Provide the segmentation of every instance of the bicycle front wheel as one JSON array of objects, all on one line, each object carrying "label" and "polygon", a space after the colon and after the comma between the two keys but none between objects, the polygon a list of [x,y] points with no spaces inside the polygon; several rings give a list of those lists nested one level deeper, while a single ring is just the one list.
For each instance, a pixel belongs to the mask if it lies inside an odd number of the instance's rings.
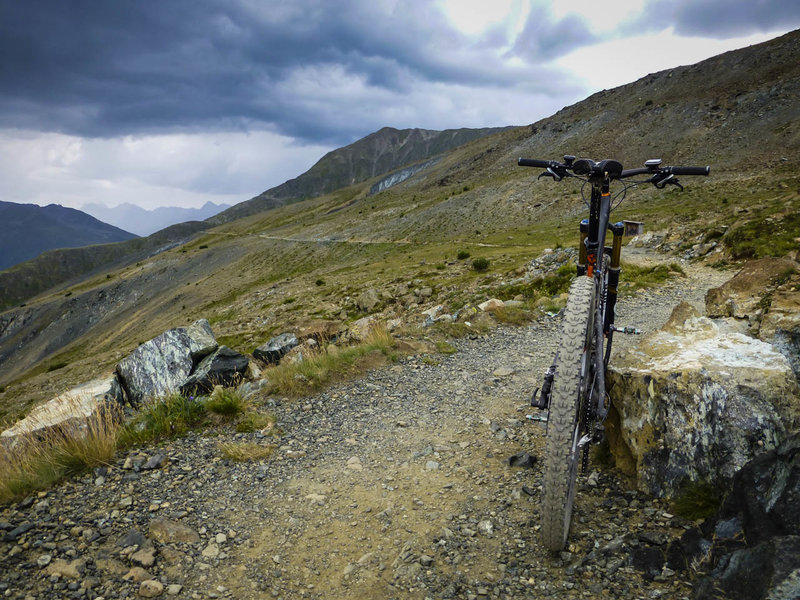
[{"label": "bicycle front wheel", "polygon": [[565,546],[570,525],[580,451],[578,445],[581,435],[582,422],[581,415],[583,401],[587,394],[591,369],[591,344],[592,340],[594,280],[581,275],[571,285],[565,312],[555,370],[547,427],[541,512],[541,533],[543,545],[552,552],[560,552]]}]

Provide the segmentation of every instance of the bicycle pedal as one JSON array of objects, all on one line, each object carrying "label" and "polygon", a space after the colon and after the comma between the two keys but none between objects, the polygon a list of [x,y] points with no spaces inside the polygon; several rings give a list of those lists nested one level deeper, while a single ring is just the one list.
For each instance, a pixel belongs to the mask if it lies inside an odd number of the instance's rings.
[{"label": "bicycle pedal", "polygon": [[643,333],[642,331],[634,327],[624,327],[620,328],[612,325],[612,331],[628,335],[639,335]]},{"label": "bicycle pedal", "polygon": [[526,419],[528,420],[547,423],[548,419],[548,415],[539,413],[541,414],[534,415],[530,414],[526,415]]}]

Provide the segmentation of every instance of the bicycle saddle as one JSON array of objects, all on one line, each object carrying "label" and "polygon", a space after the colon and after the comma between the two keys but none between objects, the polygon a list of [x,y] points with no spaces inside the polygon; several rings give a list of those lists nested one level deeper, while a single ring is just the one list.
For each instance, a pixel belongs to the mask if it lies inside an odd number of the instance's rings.
[{"label": "bicycle saddle", "polygon": [[574,161],[573,166],[573,172],[578,175],[583,175],[596,174],[607,175],[612,178],[619,177],[623,170],[622,164],[618,161],[611,159],[606,159],[596,163],[592,160],[583,158]]}]

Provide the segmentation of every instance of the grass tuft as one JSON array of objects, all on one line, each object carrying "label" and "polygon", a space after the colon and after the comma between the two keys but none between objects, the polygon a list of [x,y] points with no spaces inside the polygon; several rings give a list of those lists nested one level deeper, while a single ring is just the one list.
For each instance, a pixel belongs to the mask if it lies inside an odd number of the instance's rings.
[{"label": "grass tuft", "polygon": [[59,428],[48,428],[41,432],[20,436],[7,446],[0,445],[0,502],[4,503],[23,497],[32,491],[46,489],[62,479],[111,461],[117,448],[119,429],[119,412],[108,405],[102,405],[81,425],[66,425]]},{"label": "grass tuft", "polygon": [[181,435],[192,429],[200,426],[206,422],[207,416],[207,409],[204,403],[175,393],[164,398],[151,400],[144,405],[134,419],[123,428],[120,441],[122,448],[151,441]]},{"label": "grass tuft", "polygon": [[245,412],[236,424],[236,431],[240,433],[250,433],[258,431],[270,433],[272,435],[279,435],[279,431],[276,427],[277,419],[275,415],[271,414],[266,414],[255,412]]},{"label": "grass tuft", "polygon": [[204,403],[206,408],[212,413],[229,418],[244,412],[246,408],[246,402],[238,390],[231,388],[216,387],[212,393],[211,397]]},{"label": "grass tuft", "polygon": [[219,448],[224,458],[230,460],[241,462],[259,460],[263,460],[271,456],[276,446],[270,445],[266,446],[251,442],[226,442],[219,444]]},{"label": "grass tuft", "polygon": [[331,353],[323,349],[304,352],[303,361],[281,364],[269,370],[267,376],[270,382],[270,393],[298,397],[318,390],[334,381],[355,375],[388,360],[394,360],[394,339],[385,327],[373,327],[361,342],[353,346],[338,348]]},{"label": "grass tuft", "polygon": [[689,520],[701,520],[709,517],[717,511],[725,495],[719,487],[707,482],[691,482],[682,487],[678,495],[672,502],[671,509],[675,514]]}]

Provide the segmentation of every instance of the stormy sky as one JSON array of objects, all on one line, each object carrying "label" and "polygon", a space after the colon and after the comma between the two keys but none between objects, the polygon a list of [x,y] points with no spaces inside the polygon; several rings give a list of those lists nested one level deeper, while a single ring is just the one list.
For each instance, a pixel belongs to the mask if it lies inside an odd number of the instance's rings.
[{"label": "stormy sky", "polygon": [[77,207],[89,202],[133,202],[143,206],[198,206],[207,201],[236,203],[304,172],[325,153],[385,126],[435,129],[528,124],[600,90],[626,83],[654,71],[685,64],[768,39],[800,27],[800,3],[781,0],[609,0],[605,2],[522,0],[290,0],[0,0],[0,200]]}]

